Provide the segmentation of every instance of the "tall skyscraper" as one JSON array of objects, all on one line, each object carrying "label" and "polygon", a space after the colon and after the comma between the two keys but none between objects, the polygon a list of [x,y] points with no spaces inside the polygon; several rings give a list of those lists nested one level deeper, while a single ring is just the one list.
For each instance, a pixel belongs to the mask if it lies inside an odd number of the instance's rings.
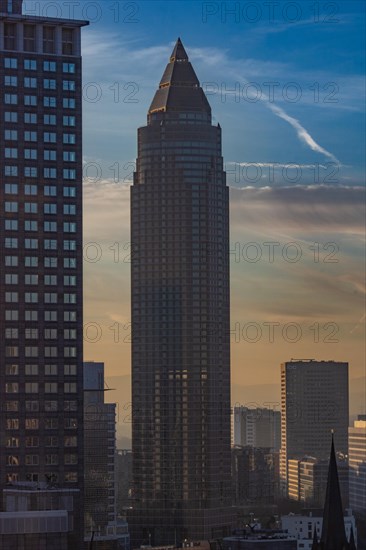
[{"label": "tall skyscraper", "polygon": [[349,410],[348,385],[348,363],[331,361],[319,361],[311,360],[292,360],[281,365],[281,459],[280,469],[282,493],[287,496],[288,459],[301,459],[306,455],[319,459],[329,459],[329,435],[332,429],[336,433],[338,451],[344,455],[348,455],[348,432]]},{"label": "tall skyscraper", "polygon": [[180,39],[178,39],[149,110],[147,126],[138,129],[138,159],[131,196],[132,258],[132,314],[133,478],[134,502],[130,522],[133,546],[142,542],[157,544],[178,542],[186,538],[205,539],[229,534],[231,525],[230,422],[230,338],[229,315],[229,230],[228,195],[221,148],[221,127],[211,123],[211,109]]},{"label": "tall skyscraper", "polygon": [[[0,201],[1,215],[0,238],[0,399],[1,405],[0,428],[0,508],[7,509],[7,495],[23,490],[30,494],[28,501],[48,510],[47,491],[60,491],[67,491],[80,501],[72,510],[80,510],[83,488],[83,434],[82,239],[82,148],[80,31],[88,22],[22,15],[22,0],[0,0],[0,160]],[[75,533],[83,527],[81,518],[72,525],[70,517],[67,529],[76,548],[78,544]],[[20,500],[18,512],[26,512],[22,507],[26,499]],[[32,499],[32,491],[39,496]]]}]

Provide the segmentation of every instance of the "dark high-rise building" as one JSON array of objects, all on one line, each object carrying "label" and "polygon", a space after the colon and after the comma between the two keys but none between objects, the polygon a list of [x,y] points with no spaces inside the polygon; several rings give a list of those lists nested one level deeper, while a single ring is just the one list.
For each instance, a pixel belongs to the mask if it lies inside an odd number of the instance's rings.
[{"label": "dark high-rise building", "polygon": [[132,254],[132,299],[133,491],[134,503],[130,521],[133,546],[142,542],[154,544],[174,543],[186,539],[209,539],[229,534],[231,525],[230,410],[229,249],[229,203],[221,147],[221,127],[212,124],[210,107],[181,41],[178,39],[149,110],[147,126],[138,129],[138,157],[131,197]]},{"label": "dark high-rise building", "polygon": [[[0,510],[25,514],[40,510],[51,510],[60,506],[75,513],[80,513],[83,488],[83,463],[82,250],[82,150],[80,30],[88,22],[82,21],[22,15],[22,2],[17,0],[0,0],[0,210],[0,404]],[[70,544],[78,547],[76,531],[82,536],[82,517],[74,521],[70,514],[62,529],[69,534]],[[14,494],[23,490],[28,494],[14,508]],[[39,540],[34,547],[42,547]]]}]

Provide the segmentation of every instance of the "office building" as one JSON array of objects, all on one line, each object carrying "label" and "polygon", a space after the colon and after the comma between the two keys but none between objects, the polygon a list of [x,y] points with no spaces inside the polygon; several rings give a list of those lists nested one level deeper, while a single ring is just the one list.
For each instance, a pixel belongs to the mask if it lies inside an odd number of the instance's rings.
[{"label": "office building", "polygon": [[[25,489],[29,491],[74,491],[75,499],[74,510],[82,510],[83,476],[82,264],[82,149],[80,32],[87,22],[82,21],[22,15],[22,0],[0,0],[0,119],[1,129],[0,152],[0,245],[2,252],[0,261],[0,398],[2,409],[0,424],[0,509],[6,512],[9,501],[3,492]],[[66,528],[71,545],[78,546],[82,535],[82,518],[71,520],[69,515]],[[29,512],[37,512],[34,497]]]},{"label": "office building", "polygon": [[138,129],[138,152],[137,167],[131,192],[132,289],[132,392],[133,510],[130,520],[133,547],[145,541],[155,545],[178,542],[185,539],[204,540],[228,535],[231,528],[230,385],[229,270],[229,234],[228,189],[223,168],[220,125],[212,125],[210,107],[181,41],[178,39],[149,110],[147,126]]},{"label": "office building", "polygon": [[240,505],[248,503],[259,504],[265,504],[274,503],[279,494],[279,453],[275,452],[268,448],[260,448],[249,446],[244,447],[236,446],[232,448],[232,467],[233,495],[235,504]]},{"label": "office building", "polygon": [[116,446],[116,403],[105,403],[104,362],[84,362],[84,429],[85,477],[84,500],[85,534],[88,541],[93,532],[95,539],[100,541],[104,537],[114,536],[116,529],[116,496],[115,492],[116,482],[115,460]]},{"label": "office building", "polygon": [[275,451],[280,450],[281,432],[281,413],[272,409],[262,408],[256,408],[252,409],[244,406],[236,406],[233,410],[233,445],[245,446],[249,445],[255,447],[271,448]]},{"label": "office building", "polygon": [[285,497],[288,493],[288,459],[300,459],[307,455],[320,459],[329,459],[329,436],[333,429],[336,435],[338,452],[346,456],[348,452],[348,425],[349,415],[348,392],[348,363],[331,361],[317,361],[313,359],[298,359],[281,364],[281,450],[280,471],[282,492]]},{"label": "office building", "polygon": [[358,515],[366,517],[366,415],[359,415],[358,420],[354,421],[354,426],[349,428],[349,496],[350,506]]},{"label": "office building", "polygon": [[[329,464],[329,460],[325,459],[321,460],[313,457],[305,457],[301,459],[288,459],[288,499],[299,501],[303,503],[305,507],[322,507],[324,502],[326,491]],[[348,506],[349,467],[347,457],[337,454],[337,462],[338,474],[343,505]]]}]

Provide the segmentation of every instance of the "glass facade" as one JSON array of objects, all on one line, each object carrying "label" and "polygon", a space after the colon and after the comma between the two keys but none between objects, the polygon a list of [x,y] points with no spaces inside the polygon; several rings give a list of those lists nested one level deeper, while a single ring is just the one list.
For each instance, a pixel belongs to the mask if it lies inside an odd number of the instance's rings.
[{"label": "glass facade", "polygon": [[131,519],[132,543],[164,544],[189,538],[209,538],[215,534],[221,536],[230,532],[230,366],[229,289],[229,229],[228,196],[221,149],[221,128],[211,124],[211,110],[182,45],[178,42],[148,113],[148,125],[139,129],[137,169],[131,193],[132,289],[133,483],[134,510]]}]

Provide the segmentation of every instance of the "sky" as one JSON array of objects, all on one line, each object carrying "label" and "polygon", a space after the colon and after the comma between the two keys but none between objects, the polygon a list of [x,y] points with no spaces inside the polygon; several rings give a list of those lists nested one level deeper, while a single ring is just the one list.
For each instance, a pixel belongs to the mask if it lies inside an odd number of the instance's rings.
[{"label": "sky", "polygon": [[[279,363],[295,358],[333,359],[350,362],[350,378],[365,383],[365,290],[364,286],[365,220],[365,4],[361,1],[275,1],[215,2],[183,1],[82,1],[36,2],[25,0],[25,12],[91,20],[91,25],[83,30],[84,203],[85,359],[105,361],[107,379],[130,375],[130,272],[129,193],[136,158],[137,128],[146,124],[147,111],[178,35],[184,45],[212,107],[214,123],[222,126],[224,163],[231,192],[231,327],[233,384],[242,387],[280,384]],[[119,400],[117,392],[110,392],[111,399]]]}]

